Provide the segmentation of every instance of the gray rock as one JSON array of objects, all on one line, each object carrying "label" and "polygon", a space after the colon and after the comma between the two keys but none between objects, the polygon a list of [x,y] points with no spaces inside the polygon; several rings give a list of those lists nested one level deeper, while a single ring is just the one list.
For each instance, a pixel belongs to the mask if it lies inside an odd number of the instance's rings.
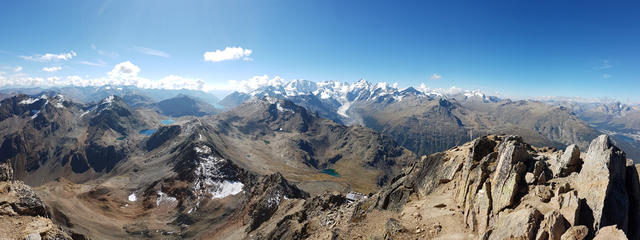
[{"label": "gray rock", "polygon": [[492,190],[491,195],[493,199],[493,211],[496,213],[508,207],[512,206],[518,196],[519,190],[524,183],[524,176],[526,169],[524,162],[529,157],[524,144],[518,139],[516,140],[510,140],[506,141],[501,144],[498,159],[498,164],[492,180]]},{"label": "gray rock", "polygon": [[555,209],[557,209],[570,224],[575,226],[579,222],[581,210],[581,205],[580,200],[576,191],[571,191],[566,193],[561,194],[552,198],[551,202]]},{"label": "gray rock", "polygon": [[13,170],[10,163],[3,163],[5,164],[0,164],[0,181],[12,181],[13,179]]},{"label": "gray rock", "polygon": [[535,183],[536,180],[534,174],[530,172],[527,172],[525,175],[525,182],[530,185],[534,183]]},{"label": "gray rock", "polygon": [[27,235],[25,239],[26,240],[41,240],[41,238],[40,234],[36,233],[32,233],[28,235]]},{"label": "gray rock", "polygon": [[390,218],[385,225],[385,232],[384,239],[394,239],[394,236],[406,230],[404,226],[402,226],[400,222],[394,218]]},{"label": "gray rock", "polygon": [[573,144],[568,146],[560,158],[558,162],[552,169],[554,176],[559,177],[565,177],[569,175],[573,172],[577,172],[581,169],[583,162],[580,158],[580,151],[577,145]]},{"label": "gray rock", "polygon": [[586,199],[586,203],[593,213],[593,222],[592,229],[597,230],[604,226],[615,225],[626,231],[627,224],[629,204],[627,195],[625,178],[626,174],[626,158],[624,152],[612,144],[608,136],[602,135],[592,141],[590,145],[582,168],[577,180],[576,190],[578,190],[579,197]]}]

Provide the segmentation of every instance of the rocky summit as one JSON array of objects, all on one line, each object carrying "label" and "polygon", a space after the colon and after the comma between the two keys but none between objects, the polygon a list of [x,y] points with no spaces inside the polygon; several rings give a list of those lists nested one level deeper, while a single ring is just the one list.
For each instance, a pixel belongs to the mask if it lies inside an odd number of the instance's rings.
[{"label": "rocky summit", "polygon": [[639,165],[627,160],[624,152],[614,145],[608,136],[602,135],[592,141],[586,152],[580,152],[576,146],[572,145],[563,150],[535,147],[523,142],[521,137],[492,135],[479,138],[458,147],[424,157],[410,166],[378,192],[355,202],[347,202],[343,196],[329,193],[305,200],[284,200],[278,209],[258,227],[247,228],[248,238],[259,239],[280,239],[283,235],[288,239],[540,239],[639,239],[638,212],[640,182],[638,176]]}]

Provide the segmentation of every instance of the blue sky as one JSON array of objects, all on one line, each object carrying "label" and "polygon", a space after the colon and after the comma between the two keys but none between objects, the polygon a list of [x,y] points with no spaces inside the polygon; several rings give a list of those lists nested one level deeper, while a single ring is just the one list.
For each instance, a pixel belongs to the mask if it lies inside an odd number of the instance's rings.
[{"label": "blue sky", "polygon": [[[278,76],[288,80],[301,78],[316,81],[333,80],[353,82],[363,78],[371,82],[396,82],[403,86],[424,84],[438,88],[456,87],[482,90],[488,93],[506,96],[553,96],[608,97],[626,101],[640,102],[640,74],[640,1],[310,1],[94,1],[2,1],[0,7],[0,83],[30,82],[24,79],[68,79],[76,77],[74,82],[121,77],[121,73],[131,75],[130,68],[134,67],[132,77],[155,81],[171,76],[165,81],[184,81],[199,80],[214,89],[230,89],[229,80],[240,81],[263,75]],[[236,46],[236,55],[230,50],[217,55],[213,52]],[[212,52],[208,62],[203,55]]]}]

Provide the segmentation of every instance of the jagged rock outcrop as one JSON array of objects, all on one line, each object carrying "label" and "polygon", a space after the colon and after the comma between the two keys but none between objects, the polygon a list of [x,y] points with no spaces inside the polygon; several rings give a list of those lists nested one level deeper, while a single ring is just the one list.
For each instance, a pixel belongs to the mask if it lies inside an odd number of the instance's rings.
[{"label": "jagged rock outcrop", "polygon": [[626,175],[626,162],[625,153],[615,146],[612,143],[608,136],[602,135],[591,142],[583,165],[575,185],[579,197],[584,198],[593,215],[593,220],[592,229],[596,230],[609,225],[616,225],[625,232],[627,228],[629,205],[625,179]]},{"label": "jagged rock outcrop", "polygon": [[248,225],[247,232],[255,230],[264,222],[270,219],[275,212],[277,211],[280,204],[284,199],[301,198],[305,198],[309,197],[309,194],[301,190],[296,186],[288,183],[288,182],[281,174],[278,173],[266,176],[262,179],[261,183],[251,189],[251,195],[255,197],[251,201],[249,205],[250,221]]},{"label": "jagged rock outcrop", "polygon": [[580,151],[577,145],[573,144],[568,146],[560,158],[558,162],[553,165],[551,169],[555,177],[565,177],[574,172],[579,172],[581,168],[583,163],[580,157]]},{"label": "jagged rock outcrop", "polygon": [[31,239],[62,240],[71,239],[71,237],[49,219],[49,214],[45,206],[42,201],[31,188],[20,181],[13,181],[12,167],[8,164],[0,164],[0,227],[0,239]]}]

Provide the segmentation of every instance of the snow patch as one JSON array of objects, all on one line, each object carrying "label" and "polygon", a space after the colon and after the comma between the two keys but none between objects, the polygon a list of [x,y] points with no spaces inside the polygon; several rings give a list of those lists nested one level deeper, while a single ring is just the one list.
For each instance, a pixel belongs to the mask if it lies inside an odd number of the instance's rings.
[{"label": "snow patch", "polygon": [[137,200],[137,198],[135,193],[131,193],[128,197],[128,200],[132,202],[138,201]]},{"label": "snow patch", "polygon": [[41,111],[42,110],[37,110],[31,117],[31,119],[35,119]]},{"label": "snow patch", "polygon": [[161,204],[165,203],[169,204],[177,201],[178,200],[174,197],[172,197],[167,194],[162,192],[163,191],[158,190],[157,193],[156,205],[158,206]]},{"label": "snow patch", "polygon": [[241,192],[242,192],[243,186],[244,186],[241,182],[235,181],[230,181],[224,180],[221,184],[220,182],[219,189],[216,191],[212,192],[212,197],[213,199],[217,199],[224,198],[231,195],[235,195]]}]

